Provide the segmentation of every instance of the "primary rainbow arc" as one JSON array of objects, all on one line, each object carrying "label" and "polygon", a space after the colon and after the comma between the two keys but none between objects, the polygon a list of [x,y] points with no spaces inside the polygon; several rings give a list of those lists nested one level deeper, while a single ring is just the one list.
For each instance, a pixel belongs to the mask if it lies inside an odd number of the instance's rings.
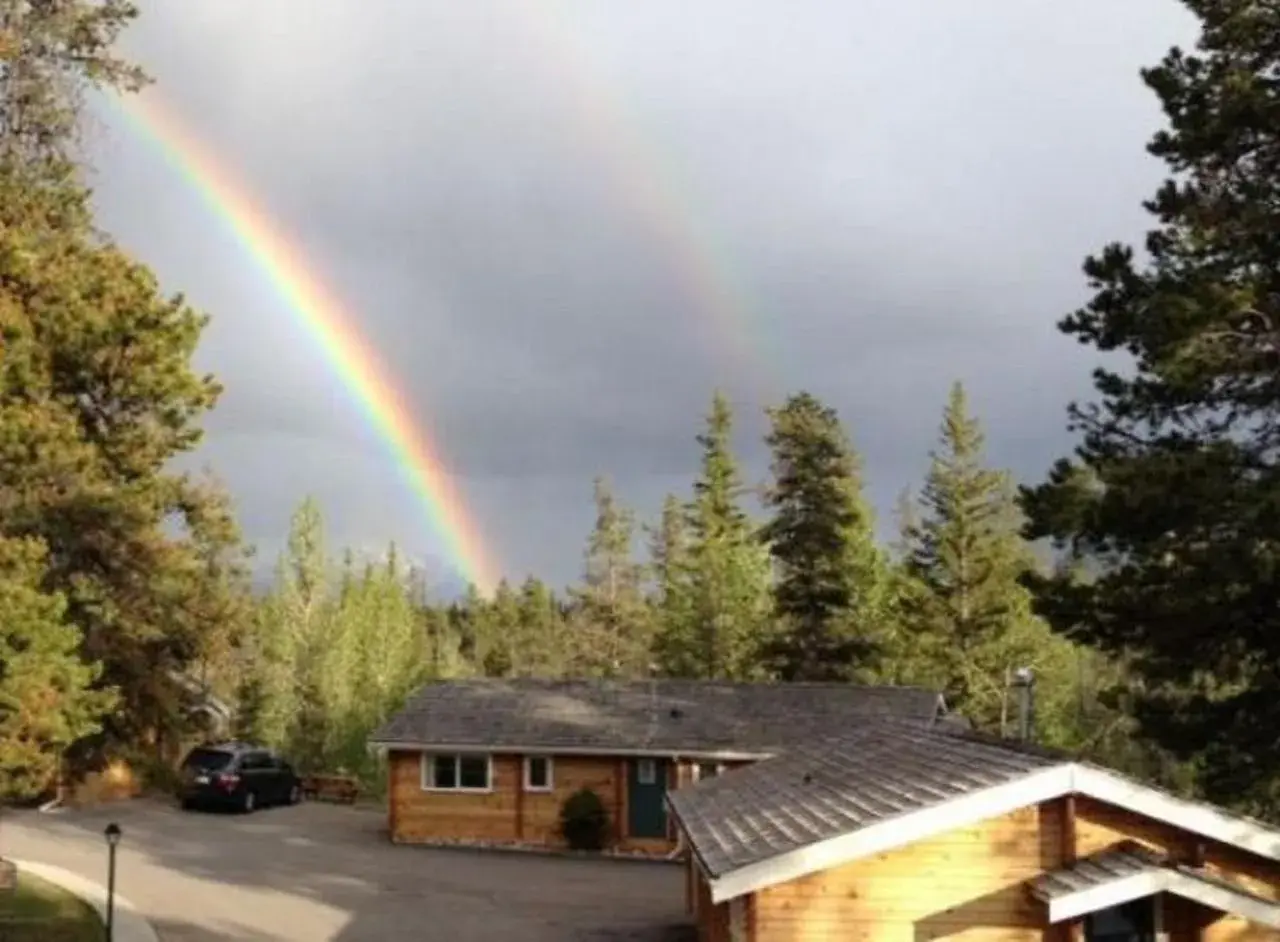
[{"label": "primary rainbow arc", "polygon": [[362,334],[358,323],[335,293],[310,266],[232,173],[190,134],[152,93],[113,98],[134,128],[160,152],[226,224],[280,296],[290,314],[306,330],[388,448],[424,510],[431,529],[439,536],[453,565],[472,583],[486,592],[498,582],[498,565],[484,545],[480,528],[468,510],[437,446]]}]

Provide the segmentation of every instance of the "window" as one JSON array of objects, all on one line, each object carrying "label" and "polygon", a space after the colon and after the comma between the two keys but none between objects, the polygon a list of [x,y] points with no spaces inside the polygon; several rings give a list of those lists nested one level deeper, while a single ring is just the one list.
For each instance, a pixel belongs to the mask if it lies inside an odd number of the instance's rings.
[{"label": "window", "polygon": [[221,771],[229,766],[234,756],[226,751],[203,748],[195,748],[184,760],[183,767],[188,770],[206,772],[214,772]]},{"label": "window", "polygon": [[524,786],[526,791],[551,791],[553,787],[552,761],[550,757],[540,756],[529,756],[524,759]]},{"label": "window", "polygon": [[723,764],[712,762],[699,762],[694,765],[693,770],[693,781],[699,781],[715,777],[721,774],[724,770]]},{"label": "window", "polygon": [[637,763],[636,773],[637,777],[637,783],[643,785],[650,785],[655,784],[657,779],[656,764],[653,759],[640,759]]},{"label": "window", "polygon": [[424,790],[451,791],[490,791],[492,778],[491,759],[489,755],[456,754],[436,755],[424,754],[422,758],[422,786]]}]

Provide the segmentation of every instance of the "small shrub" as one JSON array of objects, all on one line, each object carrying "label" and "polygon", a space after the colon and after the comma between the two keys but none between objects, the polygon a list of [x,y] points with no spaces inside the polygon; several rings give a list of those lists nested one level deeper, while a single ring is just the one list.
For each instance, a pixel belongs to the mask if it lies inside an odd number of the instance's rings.
[{"label": "small shrub", "polygon": [[583,788],[569,796],[562,806],[560,820],[561,833],[572,850],[601,851],[607,844],[610,830],[608,812],[600,796],[588,788]]}]

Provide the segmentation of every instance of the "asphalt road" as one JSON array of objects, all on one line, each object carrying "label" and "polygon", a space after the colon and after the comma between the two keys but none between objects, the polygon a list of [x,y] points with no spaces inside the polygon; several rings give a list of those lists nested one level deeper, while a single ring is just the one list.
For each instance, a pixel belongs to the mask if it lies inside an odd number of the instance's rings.
[{"label": "asphalt road", "polygon": [[508,853],[397,847],[385,840],[385,816],[373,810],[316,804],[262,810],[250,816],[184,812],[166,804],[143,800],[81,812],[6,812],[0,822],[0,855],[57,865],[105,883],[106,852],[101,830],[114,819],[124,830],[118,861],[117,889],[152,920],[163,942],[456,942],[672,942],[685,938],[682,875],[679,866],[646,862],[552,858]]}]

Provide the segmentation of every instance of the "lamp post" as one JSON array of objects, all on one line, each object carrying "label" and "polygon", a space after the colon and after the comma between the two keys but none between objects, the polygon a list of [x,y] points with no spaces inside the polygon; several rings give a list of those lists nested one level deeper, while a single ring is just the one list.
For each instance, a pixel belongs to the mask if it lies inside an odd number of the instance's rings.
[{"label": "lamp post", "polygon": [[111,821],[104,830],[104,835],[108,848],[108,874],[105,933],[107,942],[113,942],[115,878],[116,870],[116,849],[122,835],[121,829],[117,823]]}]

